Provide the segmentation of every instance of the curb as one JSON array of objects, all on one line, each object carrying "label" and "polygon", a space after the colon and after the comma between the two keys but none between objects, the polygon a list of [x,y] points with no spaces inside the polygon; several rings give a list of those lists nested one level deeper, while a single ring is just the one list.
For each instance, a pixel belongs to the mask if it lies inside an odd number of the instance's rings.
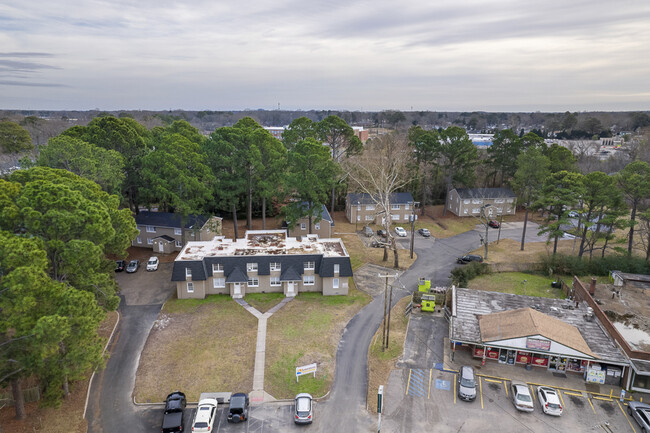
[{"label": "curb", "polygon": [[[116,310],[117,318],[116,322],[104,348],[102,355],[105,354],[108,347],[111,342],[121,318],[120,312]],[[95,376],[97,369],[92,374],[88,384],[87,396],[86,397],[82,419],[86,419],[86,415],[89,398],[91,388],[93,380]]]}]

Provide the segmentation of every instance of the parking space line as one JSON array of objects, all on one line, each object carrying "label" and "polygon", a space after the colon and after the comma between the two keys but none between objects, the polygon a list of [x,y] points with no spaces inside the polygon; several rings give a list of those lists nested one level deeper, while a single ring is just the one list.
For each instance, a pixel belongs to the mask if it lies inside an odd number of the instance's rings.
[{"label": "parking space line", "polygon": [[505,381],[503,381],[504,388],[507,398],[508,396],[508,391],[507,386]]},{"label": "parking space line", "polygon": [[481,408],[484,409],[483,397],[482,390],[482,379],[483,378],[479,377],[479,383],[481,402]]},{"label": "parking space line", "polygon": [[603,401],[607,401],[611,402],[613,400],[609,398],[600,397],[596,396],[592,396],[593,399],[595,399]]},{"label": "parking space line", "polygon": [[431,384],[432,374],[432,369],[430,369],[429,373],[429,379],[428,392],[427,399],[431,398],[430,397]]},{"label": "parking space line", "polygon": [[559,395],[562,406],[562,407],[566,407],[565,403],[564,402],[562,397],[562,393],[560,392],[558,392],[558,396]]},{"label": "parking space line", "polygon": [[620,404],[621,403],[617,401],[617,403],[621,411],[628,422],[634,433],[636,433],[636,431],[629,418],[627,414]]},{"label": "parking space line", "polygon": [[534,391],[534,387],[532,385],[528,385],[530,388],[530,392],[533,398],[533,403],[535,403],[536,399],[535,393]]},{"label": "parking space line", "polygon": [[407,395],[409,390],[411,377],[412,371],[413,370],[409,369],[409,375],[408,379],[407,384],[405,395]]},{"label": "parking space line", "polygon": [[486,382],[497,383],[502,383],[502,381],[500,380],[492,380],[494,379],[485,378]]},{"label": "parking space line", "polygon": [[592,402],[590,398],[588,396],[587,399],[594,413],[595,415],[596,413],[596,412]]},{"label": "parking space line", "polygon": [[455,377],[454,379],[454,404],[456,404],[457,393],[456,389],[456,385],[457,381]]},{"label": "parking space line", "polygon": [[584,397],[585,396],[581,393],[576,393],[572,392],[564,391],[564,394],[574,396],[580,397]]}]

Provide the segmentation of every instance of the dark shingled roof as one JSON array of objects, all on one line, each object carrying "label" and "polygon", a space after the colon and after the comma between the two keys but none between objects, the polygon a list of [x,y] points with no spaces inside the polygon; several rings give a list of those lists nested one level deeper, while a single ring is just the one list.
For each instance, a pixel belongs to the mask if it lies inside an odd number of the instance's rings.
[{"label": "dark shingled roof", "polygon": [[239,267],[235,267],[229,275],[227,276],[226,281],[227,283],[240,282],[247,282],[248,280],[247,276],[245,274]]},{"label": "dark shingled roof", "polygon": [[137,225],[145,225],[157,227],[184,228],[202,227],[209,218],[208,216],[190,214],[183,220],[182,215],[173,213],[142,211],[134,217]]},{"label": "dark shingled roof", "polygon": [[289,266],[288,268],[282,270],[280,278],[280,281],[298,281],[302,279],[299,273],[295,270],[293,266]]},{"label": "dark shingled roof", "polygon": [[[352,205],[358,204],[373,204],[375,203],[370,195],[366,193],[349,193],[348,196],[349,203]],[[398,193],[393,193],[391,196],[391,204],[406,204],[411,203],[414,201],[411,193],[407,192],[400,192]]]},{"label": "dark shingled roof", "polygon": [[[320,206],[322,206],[321,215],[321,220],[328,221],[332,227],[333,226],[336,225],[335,224],[325,205],[324,204]],[[287,229],[288,225],[287,221],[282,221],[282,223],[281,227]],[[301,205],[305,208],[309,207],[307,202],[302,202]]]},{"label": "dark shingled roof", "polygon": [[152,239],[162,239],[166,241],[171,242],[175,241],[175,239],[174,238],[167,235],[162,235],[154,238]]},{"label": "dark shingled roof", "polygon": [[484,199],[503,198],[512,198],[516,196],[510,188],[456,188],[458,195],[462,198],[480,198]]}]

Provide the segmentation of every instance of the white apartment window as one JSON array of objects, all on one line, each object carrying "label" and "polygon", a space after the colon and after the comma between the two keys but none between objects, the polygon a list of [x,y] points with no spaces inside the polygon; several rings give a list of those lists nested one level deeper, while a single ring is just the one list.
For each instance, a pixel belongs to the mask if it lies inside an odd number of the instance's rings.
[{"label": "white apartment window", "polygon": [[340,265],[338,264],[334,264],[334,273],[337,274],[340,272]]},{"label": "white apartment window", "polygon": [[217,263],[216,263],[212,265],[212,269],[213,273],[222,272],[223,272],[223,264]]},{"label": "white apartment window", "polygon": [[146,232],[153,233],[155,233],[155,227],[153,226],[146,226]]},{"label": "white apartment window", "polygon": [[497,198],[499,199],[495,199],[494,202],[496,204],[501,204],[505,202],[505,199],[501,198]]},{"label": "white apartment window", "polygon": [[320,230],[320,223],[315,223],[314,228],[315,226],[315,230]]},{"label": "white apartment window", "polygon": [[472,204],[481,204],[484,202],[480,199],[472,199]]},{"label": "white apartment window", "polygon": [[195,233],[194,232],[190,232],[189,235],[191,237],[195,237]]},{"label": "white apartment window", "polygon": [[405,204],[405,210],[409,210],[409,206],[411,206],[409,204]]},{"label": "white apartment window", "polygon": [[508,199],[507,200],[508,203],[513,203],[514,199],[510,198]]},{"label": "white apartment window", "polygon": [[508,208],[507,211],[507,213],[512,213],[512,209]]},{"label": "white apartment window", "polygon": [[306,223],[301,223],[300,225],[300,229],[302,230],[306,230]]},{"label": "white apartment window", "polygon": [[174,234],[177,235],[182,235],[182,229],[180,228],[175,228],[174,230]]},{"label": "white apartment window", "polygon": [[463,211],[464,214],[468,214],[468,210],[466,207]]},{"label": "white apartment window", "polygon": [[141,237],[137,237],[137,242],[138,244],[142,244],[142,239]]},{"label": "white apartment window", "polygon": [[152,245],[153,244],[153,240],[151,238],[147,238],[147,243],[148,245]]},{"label": "white apartment window", "polygon": [[357,215],[356,218],[357,221],[361,221],[361,216],[359,215]]},{"label": "white apartment window", "polygon": [[333,287],[334,289],[338,289],[339,287],[339,278],[333,278]]},{"label": "white apartment window", "polygon": [[473,208],[472,210],[472,214],[473,213],[477,214],[480,213],[480,208]]},{"label": "white apartment window", "polygon": [[271,262],[270,265],[270,270],[273,271],[281,271],[281,263],[277,262]]},{"label": "white apartment window", "polygon": [[313,275],[305,275],[303,278],[303,284],[306,285],[314,285],[315,283],[315,276]]},{"label": "white apartment window", "polygon": [[360,211],[361,211],[361,205],[357,205],[357,212]]},{"label": "white apartment window", "polygon": [[248,282],[247,283],[248,287],[258,287],[259,285],[259,279],[255,277],[253,278],[248,278]]},{"label": "white apartment window", "polygon": [[374,211],[375,209],[375,205],[366,205],[366,210],[369,211]]},{"label": "white apartment window", "polygon": [[185,268],[186,278],[191,278],[192,276],[192,270],[189,268]]},{"label": "white apartment window", "polygon": [[391,219],[394,221],[396,221],[400,220],[400,215],[398,214],[391,214]]},{"label": "white apartment window", "polygon": [[470,204],[470,200],[468,199],[464,199],[463,202],[465,204]]},{"label": "white apartment window", "polygon": [[503,208],[502,207],[498,207],[497,210],[497,214],[501,214],[503,212]]},{"label": "white apartment window", "polygon": [[214,278],[213,283],[213,287],[216,288],[224,288],[226,287],[225,278],[221,277],[217,277],[219,278]]},{"label": "white apartment window", "polygon": [[182,247],[182,242],[180,240],[176,240],[175,243],[176,247]]},{"label": "white apartment window", "polygon": [[366,215],[365,218],[366,221],[370,221],[374,220],[374,217],[371,215]]},{"label": "white apartment window", "polygon": [[398,204],[392,204],[391,207],[392,210],[398,210],[400,209],[400,205]]},{"label": "white apartment window", "polygon": [[270,280],[270,286],[280,286],[281,284],[280,277],[271,277]]},{"label": "white apartment window", "polygon": [[304,262],[304,269],[307,270],[314,270],[315,268],[315,262],[313,261],[306,261],[308,262]]},{"label": "white apartment window", "polygon": [[193,282],[188,282],[187,285],[187,292],[189,293],[193,293],[194,291],[194,289]]},{"label": "white apartment window", "polygon": [[250,272],[257,272],[258,268],[258,264],[256,263],[247,263],[247,271]]}]

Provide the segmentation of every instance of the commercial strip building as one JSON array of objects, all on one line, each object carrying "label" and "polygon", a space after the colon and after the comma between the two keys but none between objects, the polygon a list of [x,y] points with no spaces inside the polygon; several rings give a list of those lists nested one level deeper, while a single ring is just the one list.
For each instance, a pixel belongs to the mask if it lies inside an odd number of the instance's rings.
[{"label": "commercial strip building", "polygon": [[176,282],[178,299],[193,298],[203,299],[208,294],[228,294],[234,298],[242,298],[248,293],[263,293],[276,292],[283,293],[287,296],[295,296],[300,292],[320,292],[324,295],[348,295],[348,278],[353,275],[349,256],[341,239],[321,239],[316,235],[309,235],[298,238],[287,236],[286,230],[251,230],[246,232],[244,238],[234,240],[219,236],[209,241],[197,242],[188,242],[175,260],[172,275],[172,281]]},{"label": "commercial strip building", "polygon": [[545,369],[553,373],[581,375],[590,382],[624,386],[630,374],[629,361],[602,325],[593,310],[586,302],[525,296],[451,287],[450,291],[451,301],[451,310],[447,311],[450,323],[449,336],[453,350],[469,350],[477,360],[483,362],[498,362],[512,367]]}]

